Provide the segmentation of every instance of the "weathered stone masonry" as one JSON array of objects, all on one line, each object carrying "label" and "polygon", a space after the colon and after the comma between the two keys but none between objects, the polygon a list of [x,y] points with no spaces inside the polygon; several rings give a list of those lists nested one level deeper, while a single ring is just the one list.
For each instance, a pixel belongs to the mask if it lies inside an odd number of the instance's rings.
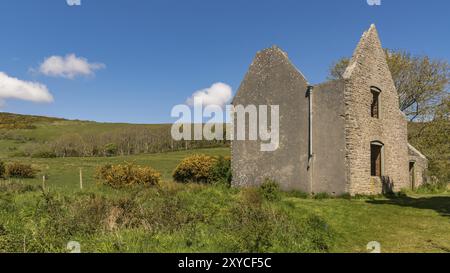
[{"label": "weathered stone masonry", "polygon": [[[311,97],[308,96],[308,82],[302,74],[289,60],[287,54],[278,48],[274,47],[258,52],[233,101],[233,105],[280,105],[280,148],[273,152],[260,152],[260,141],[232,141],[232,160],[233,182],[234,186],[258,186],[268,178],[278,181],[284,190],[300,190],[313,193],[326,192],[333,194],[377,194],[388,188],[395,191],[412,186],[410,167],[414,165],[414,186],[419,186],[423,181],[423,173],[427,165],[426,158],[407,143],[407,120],[399,108],[398,96],[376,28],[373,24],[363,35],[342,80],[337,80],[314,86]],[[309,157],[309,99],[312,99],[312,129],[313,155]],[[371,111],[374,97],[372,90],[379,90],[377,110],[377,117],[372,117]],[[372,148],[375,144],[381,146],[378,160],[374,163]],[[374,164],[380,170],[376,177],[372,175]]]}]

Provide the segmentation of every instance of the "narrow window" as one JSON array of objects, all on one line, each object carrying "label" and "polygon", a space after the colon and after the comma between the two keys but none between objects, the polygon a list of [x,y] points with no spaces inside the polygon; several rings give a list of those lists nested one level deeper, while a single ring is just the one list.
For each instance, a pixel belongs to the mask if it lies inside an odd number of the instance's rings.
[{"label": "narrow window", "polygon": [[379,118],[379,96],[381,92],[382,91],[375,87],[371,87],[372,98],[371,109],[371,117],[375,118]]},{"label": "narrow window", "polygon": [[383,162],[382,157],[383,146],[381,143],[377,142],[373,142],[371,145],[371,176],[377,177],[381,177],[382,175],[382,166]]}]

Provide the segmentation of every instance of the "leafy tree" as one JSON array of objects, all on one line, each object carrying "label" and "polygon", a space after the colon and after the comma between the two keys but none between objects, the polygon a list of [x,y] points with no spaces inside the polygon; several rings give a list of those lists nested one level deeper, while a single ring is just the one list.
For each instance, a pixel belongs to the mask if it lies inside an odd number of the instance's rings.
[{"label": "leafy tree", "polygon": [[106,144],[104,148],[105,154],[105,156],[109,157],[117,155],[118,149],[117,145],[114,143],[110,143]]}]

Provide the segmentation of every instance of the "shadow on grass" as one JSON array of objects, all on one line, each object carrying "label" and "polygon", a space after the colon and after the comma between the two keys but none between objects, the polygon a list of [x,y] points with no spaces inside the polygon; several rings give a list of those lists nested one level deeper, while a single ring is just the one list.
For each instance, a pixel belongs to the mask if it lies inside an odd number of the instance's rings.
[{"label": "shadow on grass", "polygon": [[405,207],[410,207],[420,209],[424,209],[433,210],[446,217],[450,217],[450,196],[441,196],[427,197],[415,198],[407,196],[400,196],[398,197],[392,197],[387,200],[368,200],[367,203],[378,205],[395,205]]}]

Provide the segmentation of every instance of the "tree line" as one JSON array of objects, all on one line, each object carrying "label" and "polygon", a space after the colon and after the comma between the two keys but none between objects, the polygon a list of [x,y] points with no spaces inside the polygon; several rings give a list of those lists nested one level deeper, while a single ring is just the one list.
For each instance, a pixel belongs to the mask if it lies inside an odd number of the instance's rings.
[{"label": "tree line", "polygon": [[176,141],[172,139],[170,126],[161,126],[153,128],[144,128],[139,126],[131,127],[122,128],[107,132],[99,133],[70,133],[64,134],[53,140],[42,143],[30,143],[24,146],[22,152],[24,156],[47,158],[52,157],[85,157],[122,156],[138,154],[145,154],[166,152],[193,149],[228,146],[230,142],[223,140],[216,140],[208,141],[204,140],[198,141]]}]

